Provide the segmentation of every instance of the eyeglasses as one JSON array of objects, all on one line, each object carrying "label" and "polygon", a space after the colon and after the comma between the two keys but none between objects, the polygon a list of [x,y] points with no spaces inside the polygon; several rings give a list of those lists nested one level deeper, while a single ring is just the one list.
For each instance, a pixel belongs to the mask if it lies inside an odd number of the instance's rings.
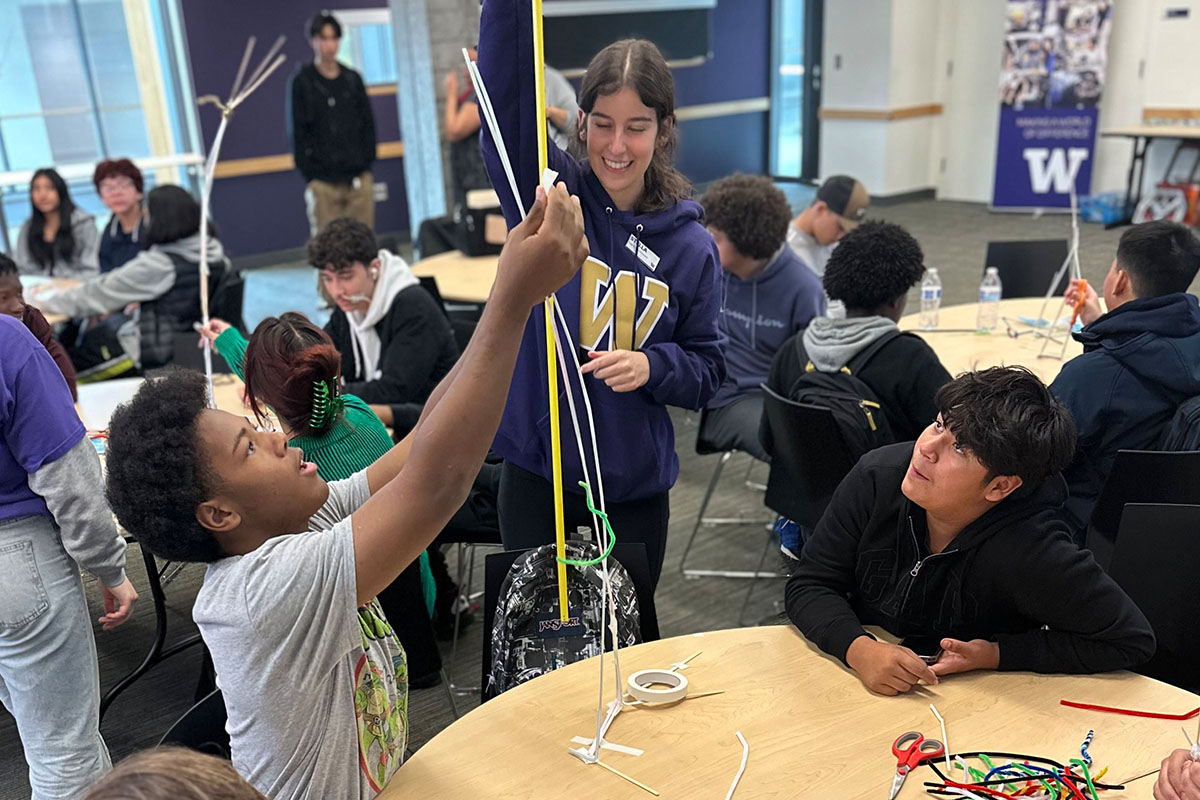
[{"label": "eyeglasses", "polygon": [[134,189],[135,185],[133,181],[128,179],[122,180],[106,180],[101,182],[98,188],[100,194],[105,195]]}]

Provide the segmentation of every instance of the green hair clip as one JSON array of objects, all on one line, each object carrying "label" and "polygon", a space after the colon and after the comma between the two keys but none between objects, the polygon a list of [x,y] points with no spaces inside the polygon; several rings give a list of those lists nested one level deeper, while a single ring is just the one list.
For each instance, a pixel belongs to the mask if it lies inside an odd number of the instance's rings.
[{"label": "green hair clip", "polygon": [[324,430],[342,411],[344,406],[344,400],[340,393],[340,388],[337,383],[324,380],[313,381],[312,408],[309,424],[314,431]]}]

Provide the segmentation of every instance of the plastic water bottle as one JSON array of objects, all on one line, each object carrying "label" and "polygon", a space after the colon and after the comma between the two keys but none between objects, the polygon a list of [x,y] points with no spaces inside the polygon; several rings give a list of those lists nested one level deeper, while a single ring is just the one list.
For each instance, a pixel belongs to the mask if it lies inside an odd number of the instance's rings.
[{"label": "plastic water bottle", "polygon": [[942,294],[942,284],[936,268],[929,267],[921,283],[921,305],[919,323],[919,327],[924,330],[936,329],[938,325],[938,315]]},{"label": "plastic water bottle", "polygon": [[996,329],[999,319],[999,306],[1002,295],[1002,286],[997,267],[987,267],[979,291],[979,304],[977,322],[977,330],[989,332]]}]

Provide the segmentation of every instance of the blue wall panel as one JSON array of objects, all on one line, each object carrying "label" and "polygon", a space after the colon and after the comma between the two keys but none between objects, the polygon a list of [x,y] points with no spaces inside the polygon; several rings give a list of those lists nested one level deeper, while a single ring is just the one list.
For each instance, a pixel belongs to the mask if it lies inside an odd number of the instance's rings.
[{"label": "blue wall panel", "polygon": [[767,96],[769,92],[771,0],[719,0],[713,15],[713,36],[712,57],[700,66],[675,69],[677,105],[683,106]]},{"label": "blue wall panel", "polygon": [[751,174],[763,174],[766,163],[766,136],[767,114],[759,112],[683,122],[680,131],[680,148],[676,158],[677,167],[695,184],[705,183],[739,171]]},{"label": "blue wall panel", "polygon": [[[319,9],[383,7],[386,0],[181,0],[196,95],[228,93],[247,36],[257,35],[261,54],[282,32],[289,37],[284,50],[289,59],[236,114],[221,151],[224,159],[248,158],[289,152],[285,126],[286,88],[289,76],[312,57],[307,38],[307,20]],[[677,106],[690,106],[763,97],[769,95],[770,0],[719,0],[713,19],[713,54],[702,66],[675,69]],[[217,180],[212,210],[227,246],[236,257],[304,246],[308,235],[300,175],[294,172]],[[737,170],[753,173],[765,172],[767,166],[766,137],[767,114],[753,113],[684,122],[681,127],[680,169],[694,182],[702,183]],[[402,158],[376,162],[375,180],[388,182],[389,201],[377,205],[377,230],[384,234],[409,229]],[[395,96],[372,97],[379,142],[400,139]],[[212,141],[219,119],[216,110],[206,106],[199,111],[206,147]]]},{"label": "blue wall panel", "polygon": [[[283,51],[289,58],[233,116],[222,147],[221,159],[239,159],[290,153],[286,127],[286,96],[289,77],[313,57],[306,30],[311,16],[321,9],[384,7],[384,0],[256,0],[247,3],[230,0],[181,0],[195,94],[228,96],[247,38],[253,34],[258,40],[252,68],[280,34],[288,36]],[[303,181],[297,171],[216,180],[211,209],[225,245],[235,258],[305,246],[309,232],[303,197]],[[389,200],[376,206],[376,228],[381,234],[409,229],[402,159],[391,159],[375,162],[375,181],[387,181]],[[378,141],[394,141],[401,137],[394,95],[371,97]],[[212,145],[220,115],[212,106],[202,106],[199,113],[205,147]]]}]

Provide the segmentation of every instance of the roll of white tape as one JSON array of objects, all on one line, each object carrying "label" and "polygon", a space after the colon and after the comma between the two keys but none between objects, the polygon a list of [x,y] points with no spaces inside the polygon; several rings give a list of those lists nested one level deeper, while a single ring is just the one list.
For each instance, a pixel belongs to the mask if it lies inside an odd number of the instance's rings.
[{"label": "roll of white tape", "polygon": [[667,703],[683,699],[687,695],[688,681],[686,677],[675,672],[657,669],[648,669],[636,672],[629,676],[627,683],[628,693],[637,700],[650,703]]}]

